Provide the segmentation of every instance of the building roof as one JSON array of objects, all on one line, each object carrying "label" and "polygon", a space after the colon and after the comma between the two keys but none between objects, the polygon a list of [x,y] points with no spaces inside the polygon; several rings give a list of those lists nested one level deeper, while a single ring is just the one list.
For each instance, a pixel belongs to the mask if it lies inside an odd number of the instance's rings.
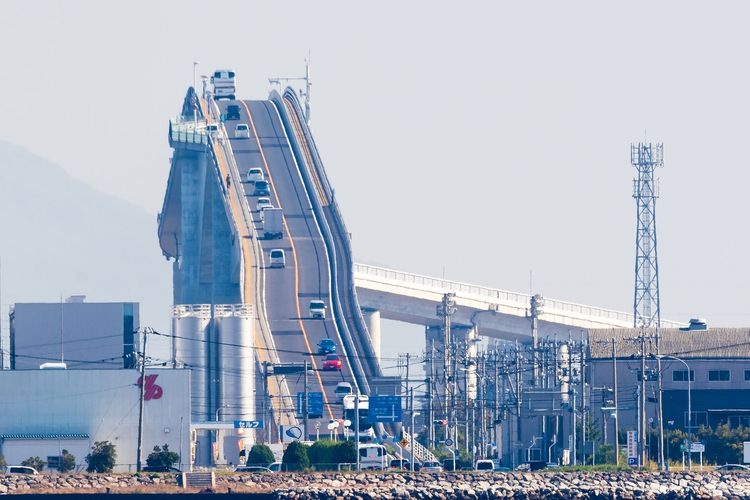
[{"label": "building roof", "polygon": [[14,439],[29,440],[50,439],[54,440],[57,439],[88,439],[90,436],[86,433],[10,433],[8,434],[0,434],[0,439]]},{"label": "building roof", "polygon": [[[707,330],[697,330],[685,331],[678,329],[660,329],[660,354],[668,354],[688,359],[693,358],[719,358],[750,359],[750,328],[711,328]],[[618,359],[638,355],[640,351],[640,343],[636,340],[641,333],[641,329],[621,328],[614,329],[593,329],[588,331],[590,357],[594,359],[611,358],[612,354],[612,339],[615,339]],[[647,329],[645,349],[647,354],[656,354],[655,329]]]}]

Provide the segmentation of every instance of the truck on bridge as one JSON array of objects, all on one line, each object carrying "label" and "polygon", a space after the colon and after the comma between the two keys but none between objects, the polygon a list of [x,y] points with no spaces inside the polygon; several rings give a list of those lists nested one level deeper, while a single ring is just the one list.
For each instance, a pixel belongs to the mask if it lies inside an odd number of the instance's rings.
[{"label": "truck on bridge", "polygon": [[266,239],[283,238],[283,225],[282,216],[283,210],[280,208],[267,208],[263,210],[263,237]]}]

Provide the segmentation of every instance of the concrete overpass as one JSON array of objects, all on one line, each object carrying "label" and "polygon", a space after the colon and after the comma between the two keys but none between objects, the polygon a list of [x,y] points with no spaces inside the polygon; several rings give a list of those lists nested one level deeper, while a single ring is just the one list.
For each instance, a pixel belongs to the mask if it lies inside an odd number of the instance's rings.
[{"label": "concrete overpass", "polygon": [[[450,320],[454,328],[472,330],[475,334],[508,341],[531,342],[530,309],[531,295],[527,294],[469,284],[364,264],[354,264],[353,269],[358,301],[365,314],[374,346],[379,354],[380,334],[379,322],[381,318],[439,328],[442,322],[435,309],[440,304],[445,293],[454,292],[457,310]],[[633,314],[545,297],[539,320],[539,337],[565,336],[572,330],[611,328],[633,328]],[[662,320],[662,327],[671,328],[682,326],[679,322]]]}]

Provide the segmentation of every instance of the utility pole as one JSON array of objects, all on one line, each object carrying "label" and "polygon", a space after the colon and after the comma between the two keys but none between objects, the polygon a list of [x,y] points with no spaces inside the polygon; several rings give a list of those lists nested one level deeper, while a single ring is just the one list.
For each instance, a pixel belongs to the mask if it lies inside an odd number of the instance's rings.
[{"label": "utility pole", "polygon": [[145,376],[146,354],[146,344],[150,328],[147,327],[143,329],[143,341],[141,355],[140,380],[139,403],[139,418],[138,427],[136,467],[138,473],[142,471],[142,451],[143,435],[144,413],[144,398],[146,381]]},{"label": "utility pole", "polygon": [[309,361],[306,359],[304,362],[304,391],[303,410],[304,422],[303,426],[304,430],[304,440],[307,441],[309,436],[308,431],[309,409],[309,404],[308,371]]},{"label": "utility pole", "polygon": [[413,472],[414,471],[415,457],[415,447],[416,435],[414,427],[415,425],[413,398],[413,388],[409,388],[409,399],[411,411],[410,414],[411,425],[410,432],[410,471]]},{"label": "utility pole", "polygon": [[613,368],[614,392],[613,396],[614,398],[615,414],[614,425],[615,443],[616,465],[619,466],[619,421],[618,388],[616,342],[614,338],[612,338],[612,358]]},{"label": "utility pole", "polygon": [[[521,381],[521,366],[520,351],[516,340],[515,347],[515,358],[516,400],[516,410],[517,414],[516,427],[516,440],[520,442],[521,438],[521,431],[522,423],[521,419],[522,405],[521,392],[522,388]],[[513,454],[514,458],[517,454],[514,450]]]},{"label": "utility pole", "polygon": [[582,442],[582,464],[586,466],[586,439],[587,435],[586,420],[586,388],[585,365],[585,353],[583,335],[581,335],[580,346],[579,352],[580,356],[580,368],[581,390],[581,402]]},{"label": "utility pole", "polygon": [[359,445],[360,441],[359,408],[359,401],[360,395],[358,390],[355,397],[355,443],[356,465],[356,471],[359,472],[360,468],[360,464]]},{"label": "utility pole", "polygon": [[539,386],[538,346],[539,348],[538,327],[538,316],[542,313],[541,309],[544,304],[543,296],[537,293],[530,298],[530,317],[533,343],[532,352],[532,364],[533,368],[531,385],[535,387]]},{"label": "utility pole", "polygon": [[645,346],[646,334],[645,329],[642,328],[640,337],[641,361],[640,402],[640,411],[639,415],[640,423],[641,435],[639,435],[639,441],[640,451],[639,458],[641,467],[645,467],[647,460],[646,435],[647,430],[646,407],[647,398],[646,397],[646,380],[647,376],[646,371],[646,353]]},{"label": "utility pole", "polygon": [[445,392],[444,405],[447,417],[451,406],[451,399],[449,391],[449,385],[454,378],[451,373],[451,348],[452,344],[451,327],[451,317],[456,311],[455,293],[445,293],[440,304],[437,305],[437,316],[442,318],[443,324],[444,364],[443,368],[444,372],[443,376]]}]

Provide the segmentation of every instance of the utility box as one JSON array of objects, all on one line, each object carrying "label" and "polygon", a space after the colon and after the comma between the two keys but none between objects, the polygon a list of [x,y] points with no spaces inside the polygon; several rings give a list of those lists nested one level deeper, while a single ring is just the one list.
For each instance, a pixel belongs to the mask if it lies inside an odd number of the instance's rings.
[{"label": "utility box", "polygon": [[748,464],[750,464],[750,442],[743,442],[743,463]]}]

